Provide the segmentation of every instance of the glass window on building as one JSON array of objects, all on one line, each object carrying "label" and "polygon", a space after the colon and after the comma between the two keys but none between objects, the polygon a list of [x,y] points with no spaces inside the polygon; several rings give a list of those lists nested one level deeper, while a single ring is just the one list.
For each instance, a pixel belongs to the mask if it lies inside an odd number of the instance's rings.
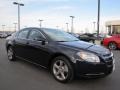
[{"label": "glass window on building", "polygon": [[120,34],[120,26],[114,26],[113,29],[113,34]]}]

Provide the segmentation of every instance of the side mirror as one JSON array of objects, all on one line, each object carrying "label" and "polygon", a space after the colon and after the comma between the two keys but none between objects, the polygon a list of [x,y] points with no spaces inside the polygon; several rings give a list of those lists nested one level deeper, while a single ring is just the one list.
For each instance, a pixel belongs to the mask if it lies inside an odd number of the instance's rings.
[{"label": "side mirror", "polygon": [[42,45],[45,45],[46,43],[46,39],[42,37],[37,37],[33,40],[40,42],[41,42]]},{"label": "side mirror", "polygon": [[45,41],[45,38],[41,37],[37,37],[33,39],[36,41]]}]

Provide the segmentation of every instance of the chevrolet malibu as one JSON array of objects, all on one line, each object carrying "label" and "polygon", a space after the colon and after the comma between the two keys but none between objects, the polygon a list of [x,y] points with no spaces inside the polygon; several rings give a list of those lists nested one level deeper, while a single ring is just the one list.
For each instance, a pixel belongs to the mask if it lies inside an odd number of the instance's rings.
[{"label": "chevrolet malibu", "polygon": [[16,59],[17,58],[30,62],[34,64],[39,65],[44,68],[46,68],[51,71],[52,74],[55,79],[60,82],[65,83],[70,81],[74,79],[74,77],[88,77],[92,78],[99,77],[103,76],[103,77],[108,75],[111,74],[114,69],[114,60],[113,53],[107,49],[101,46],[93,44],[78,40],[77,38],[63,31],[54,29],[44,28],[35,28],[29,27],[31,28],[26,28],[19,31],[15,33],[11,36],[6,39],[6,47],[8,58],[11,61],[15,61]]}]

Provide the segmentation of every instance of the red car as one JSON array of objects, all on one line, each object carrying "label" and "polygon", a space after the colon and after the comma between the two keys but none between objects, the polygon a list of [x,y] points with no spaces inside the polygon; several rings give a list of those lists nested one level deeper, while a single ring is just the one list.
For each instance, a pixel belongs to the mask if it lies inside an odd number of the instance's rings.
[{"label": "red car", "polygon": [[120,34],[118,35],[114,35],[103,39],[102,44],[112,50],[119,49],[120,49]]}]

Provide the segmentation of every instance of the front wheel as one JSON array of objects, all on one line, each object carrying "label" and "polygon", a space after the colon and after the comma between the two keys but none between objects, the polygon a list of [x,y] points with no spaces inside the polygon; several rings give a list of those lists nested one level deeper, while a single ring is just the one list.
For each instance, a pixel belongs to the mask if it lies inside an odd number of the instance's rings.
[{"label": "front wheel", "polygon": [[53,61],[51,67],[51,71],[55,79],[60,82],[65,83],[70,81],[73,80],[74,76],[74,74],[73,69],[71,63],[68,61],[69,60],[62,56],[58,56],[60,57],[56,57]]}]

